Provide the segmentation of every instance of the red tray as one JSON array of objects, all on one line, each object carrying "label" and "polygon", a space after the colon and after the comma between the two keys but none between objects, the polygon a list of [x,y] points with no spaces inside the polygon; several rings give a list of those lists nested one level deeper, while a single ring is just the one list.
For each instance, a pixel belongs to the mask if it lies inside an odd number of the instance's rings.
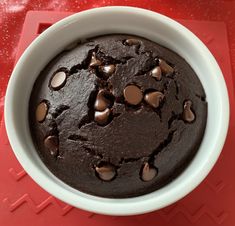
[{"label": "red tray", "polygon": [[[3,99],[0,100],[0,178],[2,182],[0,189],[0,226],[31,225],[37,226],[48,225],[61,225],[65,226],[82,225],[90,226],[94,225],[98,226],[115,225],[129,226],[133,225],[137,226],[146,225],[173,226],[195,225],[196,226],[214,226],[216,225],[229,226],[235,225],[235,180],[233,176],[235,169],[234,158],[235,160],[235,153],[231,147],[235,144],[232,135],[235,135],[234,100],[233,78],[232,76],[226,26],[223,22],[210,22],[178,20],[196,34],[208,47],[217,59],[222,70],[228,87],[231,107],[231,118],[227,140],[222,153],[215,167],[203,183],[196,189],[186,197],[178,202],[164,209],[147,214],[128,217],[116,217],[100,215],[91,213],[74,208],[56,199],[40,188],[24,171],[16,159],[12,151],[7,138],[3,118],[1,121],[1,115],[3,111]],[[32,41],[39,34],[53,23],[71,14],[66,12],[31,11],[27,13],[22,31],[20,40],[17,51],[16,60],[18,59],[24,50]]]}]

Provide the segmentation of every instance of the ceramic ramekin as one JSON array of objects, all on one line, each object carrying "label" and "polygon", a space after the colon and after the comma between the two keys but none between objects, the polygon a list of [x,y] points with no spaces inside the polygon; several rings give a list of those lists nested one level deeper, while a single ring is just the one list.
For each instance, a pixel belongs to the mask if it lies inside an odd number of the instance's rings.
[{"label": "ceramic ramekin", "polygon": [[[159,209],[179,200],[193,190],[206,176],[212,168],[216,161],[222,149],[226,137],[229,120],[229,104],[227,91],[224,79],[220,69],[215,59],[203,43],[192,33],[183,26],[175,21],[167,17],[151,11],[130,7],[105,7],[85,11],[75,14],[64,19],[53,25],[32,42],[21,57],[14,69],[8,85],[5,101],[5,119],[7,132],[11,146],[17,158],[27,172],[40,186],[53,195],[63,201],[79,208],[98,213],[112,215],[131,215],[143,213]],[[40,159],[36,151],[31,138],[28,122],[28,104],[31,91],[35,80],[39,73],[50,60],[70,43],[76,40],[108,33],[125,33],[138,35],[159,43],[173,50],[183,57],[190,64],[197,74],[205,90],[208,103],[208,116],[205,134],[203,140],[197,153],[190,165],[173,181],[164,187],[149,194],[133,198],[117,199],[102,198],[86,194],[72,188],[54,176],[47,168]]]}]

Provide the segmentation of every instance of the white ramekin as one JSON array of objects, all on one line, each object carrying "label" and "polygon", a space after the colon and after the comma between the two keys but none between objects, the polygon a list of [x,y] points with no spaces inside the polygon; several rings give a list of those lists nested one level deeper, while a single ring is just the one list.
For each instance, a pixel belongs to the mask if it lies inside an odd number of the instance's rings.
[{"label": "white ramekin", "polygon": [[[5,101],[5,118],[7,133],[13,150],[17,158],[27,172],[40,186],[53,195],[63,201],[79,208],[98,213],[113,215],[130,215],[144,213],[162,208],[178,200],[186,195],[194,189],[206,176],[212,168],[216,161],[222,149],[226,137],[229,120],[229,101],[226,86],[220,68],[212,55],[203,43],[192,33],[183,26],[171,19],[167,17],[151,11],[130,7],[105,7],[85,11],[75,14],[64,19],[53,25],[34,40],[21,57],[14,69],[8,85]],[[197,74],[201,81],[206,93],[208,104],[208,116],[205,134],[199,150],[193,160],[184,172],[168,185],[152,193],[134,198],[118,199],[112,199],[97,197],[80,192],[67,185],[53,175],[46,167],[40,159],[33,145],[29,130],[28,121],[28,102],[33,84],[40,71],[54,56],[60,52],[70,43],[76,40],[109,33],[127,33],[142,36],[159,43],[173,50],[183,57],[190,64]]]}]

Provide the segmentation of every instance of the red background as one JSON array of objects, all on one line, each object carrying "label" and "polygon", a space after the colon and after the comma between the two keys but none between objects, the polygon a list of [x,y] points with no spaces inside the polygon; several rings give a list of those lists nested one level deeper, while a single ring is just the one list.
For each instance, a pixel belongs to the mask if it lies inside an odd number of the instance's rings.
[{"label": "red background", "polygon": [[[0,226],[31,225],[39,226],[44,225],[140,225],[178,226],[190,225],[211,226],[218,225],[231,226],[235,225],[235,181],[233,176],[235,168],[235,154],[233,149],[234,145],[235,121],[233,116],[234,108],[234,91],[233,86],[235,81],[233,77],[235,70],[235,1],[211,0],[200,1],[196,0],[177,1],[169,0],[148,0],[144,1],[138,0],[98,0],[82,1],[76,0],[72,1],[58,0],[45,1],[35,0],[1,0],[0,5],[0,102],[0,200]],[[29,43],[36,36],[33,22],[38,23],[42,20],[50,20],[47,13],[29,14],[23,32],[25,36],[21,36],[21,32],[26,13],[30,10],[43,10],[69,12],[76,12],[87,9],[107,5],[121,5],[136,6],[153,10],[179,20],[197,34],[213,53],[221,66],[229,91],[232,114],[228,137],[222,154],[218,162],[206,180],[188,196],[179,202],[160,211],[135,217],[111,217],[96,215],[76,209],[64,204],[50,196],[34,183],[25,173],[13,155],[6,136],[2,118],[5,89],[15,61]],[[52,23],[68,14],[55,13]],[[197,20],[195,23],[186,20]],[[197,22],[202,20],[208,22]]]}]

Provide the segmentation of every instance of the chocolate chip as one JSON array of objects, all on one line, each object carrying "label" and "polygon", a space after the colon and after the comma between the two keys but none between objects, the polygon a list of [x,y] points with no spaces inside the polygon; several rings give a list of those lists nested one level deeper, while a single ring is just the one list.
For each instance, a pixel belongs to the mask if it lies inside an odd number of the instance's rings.
[{"label": "chocolate chip", "polygon": [[45,120],[48,110],[48,106],[46,102],[44,101],[43,101],[37,106],[36,111],[36,120],[39,122],[43,122]]},{"label": "chocolate chip", "polygon": [[51,87],[55,90],[58,90],[64,86],[66,82],[66,73],[64,71],[60,71],[56,73],[55,73],[52,78],[50,82]]},{"label": "chocolate chip", "polygon": [[94,106],[95,110],[99,111],[103,111],[110,105],[110,101],[106,98],[105,98],[104,94],[105,96],[105,90],[100,90],[97,95],[96,100]]},{"label": "chocolate chip", "polygon": [[44,143],[45,147],[49,150],[51,155],[56,156],[58,153],[59,144],[58,137],[54,135],[50,135],[52,136],[49,136],[44,139]]},{"label": "chocolate chip", "polygon": [[125,100],[126,100],[126,102],[132,105],[137,105],[142,101],[143,97],[142,91],[141,90],[138,86],[134,85],[130,85],[126,86],[123,92]]},{"label": "chocolate chip", "polygon": [[175,71],[174,70],[170,65],[166,63],[167,62],[161,59],[159,59],[159,65],[161,69],[161,71],[165,74],[171,74]]},{"label": "chocolate chip", "polygon": [[115,70],[115,65],[106,65],[104,66],[99,66],[99,68],[100,72],[101,72],[107,76],[110,76]]},{"label": "chocolate chip", "polygon": [[94,116],[94,120],[100,125],[105,125],[108,121],[111,111],[111,110],[107,108],[103,111],[96,111]]},{"label": "chocolate chip", "polygon": [[94,53],[92,53],[91,61],[90,62],[89,66],[91,67],[95,67],[101,65],[101,61],[100,60],[96,58],[96,54]]},{"label": "chocolate chip", "polygon": [[116,170],[114,166],[110,164],[107,164],[100,167],[97,167],[95,168],[96,172],[97,173],[99,178],[105,181],[111,181],[116,175]]},{"label": "chocolate chip", "polygon": [[152,77],[156,78],[156,80],[160,81],[162,77],[162,75],[161,68],[158,66],[155,67],[155,68],[150,71],[152,72],[150,72]]},{"label": "chocolate chip", "polygon": [[188,101],[185,101],[183,109],[183,120],[190,123],[194,121],[195,119],[195,115],[191,108],[192,107],[192,103],[189,99]]},{"label": "chocolate chip", "polygon": [[146,94],[145,93],[144,99],[149,105],[155,108],[156,108],[161,104],[159,103],[163,100],[164,96],[163,93],[156,91],[152,91],[154,92],[150,92]]},{"label": "chocolate chip", "polygon": [[140,41],[136,39],[131,38],[131,39],[124,40],[126,41],[123,43],[129,46],[135,45],[139,45],[140,43]]},{"label": "chocolate chip", "polygon": [[149,163],[145,163],[141,171],[141,179],[146,182],[149,181],[151,181],[157,174],[157,169],[154,167],[149,165]]}]

